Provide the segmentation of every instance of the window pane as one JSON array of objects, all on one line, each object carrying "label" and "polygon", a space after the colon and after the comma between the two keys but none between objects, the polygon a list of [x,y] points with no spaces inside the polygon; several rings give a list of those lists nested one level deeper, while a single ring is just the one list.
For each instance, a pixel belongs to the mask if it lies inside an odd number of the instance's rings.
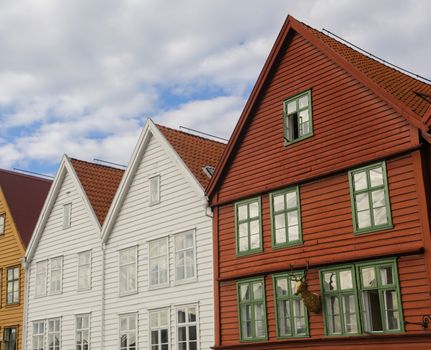
[{"label": "window pane", "polygon": [[254,300],[258,299],[262,299],[263,295],[263,287],[262,283],[258,282],[259,283],[253,283],[253,296]]},{"label": "window pane", "polygon": [[290,335],[291,333],[290,316],[289,306],[289,302],[287,301],[282,300],[278,302],[278,322],[280,335]]},{"label": "window pane", "polygon": [[283,213],[281,214],[275,215],[274,224],[275,222],[275,229],[284,229],[285,227],[285,214]]},{"label": "window pane", "polygon": [[296,101],[292,101],[287,104],[287,113],[290,114],[294,112],[296,112]]},{"label": "window pane", "polygon": [[359,229],[369,227],[371,226],[371,216],[369,210],[365,210],[367,211],[358,212],[357,215],[358,223],[358,227]]},{"label": "window pane", "polygon": [[362,282],[364,287],[376,287],[377,285],[376,277],[375,275],[375,271],[373,267],[369,267],[371,268],[362,268],[361,270],[362,278]]},{"label": "window pane", "polygon": [[288,237],[289,235],[289,241],[297,241],[299,238],[299,226],[297,225],[293,226],[289,226],[289,232]]},{"label": "window pane", "polygon": [[248,235],[248,223],[243,223],[238,226],[239,231],[239,235],[240,239],[242,237],[247,237]]},{"label": "window pane", "polygon": [[340,288],[343,289],[352,289],[353,287],[352,275],[351,270],[340,271]]},{"label": "window pane", "polygon": [[326,298],[327,316],[327,320],[329,333],[341,333],[341,325],[340,314],[338,297],[336,296],[328,296]]},{"label": "window pane", "polygon": [[382,285],[390,285],[394,284],[392,269],[392,266],[387,266],[380,268],[381,280]]},{"label": "window pane", "polygon": [[370,174],[370,178],[371,186],[373,187],[383,185],[383,171],[382,167],[378,167],[378,168],[371,169],[369,173]]},{"label": "window pane", "polygon": [[332,291],[337,289],[336,274],[331,272],[328,272],[324,274],[324,289],[328,291]]},{"label": "window pane", "polygon": [[239,250],[242,251],[244,251],[249,250],[248,243],[248,237],[243,237],[245,238],[240,238],[239,246]]},{"label": "window pane", "polygon": [[300,109],[304,108],[308,106],[308,95],[305,95],[299,98],[299,109]]},{"label": "window pane", "polygon": [[298,212],[296,211],[290,211],[292,212],[288,212],[287,215],[288,224],[289,226],[293,226],[298,224]]},{"label": "window pane", "polygon": [[357,191],[365,189],[368,187],[366,172],[364,171],[356,173],[353,175],[354,181],[354,187],[355,191]]},{"label": "window pane", "polygon": [[369,209],[369,194],[367,193],[363,193],[356,195],[356,209],[359,211],[363,211]]},{"label": "window pane", "polygon": [[280,211],[284,210],[284,195],[275,195],[273,198],[273,206],[275,211]]},{"label": "window pane", "polygon": [[256,249],[260,247],[260,238],[259,234],[255,234],[250,237],[251,242],[250,249]]},{"label": "window pane", "polygon": [[286,200],[287,208],[289,209],[296,208],[297,206],[297,202],[296,191],[292,191],[294,192],[288,192],[286,195]]},{"label": "window pane", "polygon": [[248,217],[247,210],[247,206],[246,204],[244,205],[239,205],[237,211],[238,209],[238,219],[242,221],[242,220],[246,220]]},{"label": "window pane", "polygon": [[369,290],[363,292],[364,317],[365,330],[371,332],[379,332],[383,330],[383,326],[381,317],[380,306],[379,294],[377,290]]},{"label": "window pane", "polygon": [[375,225],[379,225],[386,224],[387,222],[387,214],[386,207],[380,207],[382,208],[375,209],[373,210],[374,218]]},{"label": "window pane", "polygon": [[258,202],[254,202],[249,204],[250,216],[250,218],[254,218],[259,216],[259,204]]},{"label": "window pane", "polygon": [[288,294],[288,282],[287,278],[278,278],[277,281],[277,295],[280,296],[287,296]]},{"label": "window pane", "polygon": [[372,191],[372,198],[373,208],[381,207],[385,206],[385,201],[384,190],[375,190],[377,191]]},{"label": "window pane", "polygon": [[355,299],[353,295],[344,295],[342,296],[344,315],[344,319],[345,331],[348,333],[356,333],[358,332],[356,316],[356,304]]}]

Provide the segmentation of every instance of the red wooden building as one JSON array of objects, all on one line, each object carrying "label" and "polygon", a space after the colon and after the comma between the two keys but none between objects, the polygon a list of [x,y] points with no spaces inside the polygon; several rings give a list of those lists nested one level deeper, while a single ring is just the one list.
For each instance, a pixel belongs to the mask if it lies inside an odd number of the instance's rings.
[{"label": "red wooden building", "polygon": [[[426,328],[426,315],[431,314],[430,160],[431,86],[370,58],[289,16],[286,21],[266,62],[207,190],[214,213],[215,299],[216,349],[286,349],[305,348],[418,349],[431,348],[431,324]],[[320,296],[322,307],[318,313],[308,311],[300,297],[294,294],[292,275],[303,276],[305,271],[308,291]]]}]

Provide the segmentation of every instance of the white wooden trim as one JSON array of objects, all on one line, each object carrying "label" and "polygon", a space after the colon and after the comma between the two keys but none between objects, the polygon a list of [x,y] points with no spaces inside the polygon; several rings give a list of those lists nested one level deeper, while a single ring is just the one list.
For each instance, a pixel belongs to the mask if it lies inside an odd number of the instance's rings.
[{"label": "white wooden trim", "polygon": [[[148,289],[151,290],[166,288],[170,286],[170,263],[169,265],[170,258],[170,254],[169,243],[170,245],[169,235],[166,236],[157,238],[149,240],[147,243],[148,251]],[[166,241],[166,251],[167,249],[166,256],[167,276],[167,280],[164,284],[151,285],[151,265],[150,248],[150,244],[154,242],[163,239]]]},{"label": "white wooden trim", "polygon": [[147,311],[148,327],[148,349],[151,349],[152,342],[151,335],[151,321],[150,314],[153,312],[157,312],[166,311],[167,313],[167,321],[168,341],[168,349],[172,349],[171,328],[172,330],[171,317],[171,306],[166,306],[168,307],[163,307],[152,309],[148,309]]},{"label": "white wooden trim", "polygon": [[[92,282],[93,272],[92,274],[93,267],[93,263],[92,258],[93,260],[93,254],[92,249],[86,249],[88,250],[81,251],[76,253],[77,262],[76,271],[76,291],[79,292],[84,292],[92,290]],[[79,287],[79,267],[80,269],[79,258],[80,254],[88,252],[90,253],[89,266],[90,264],[90,283],[89,288],[84,289],[80,288]],[[101,287],[104,288],[104,286]]]},{"label": "white wooden trim", "polygon": [[[197,280],[197,261],[196,257],[197,253],[196,238],[196,228],[192,228],[194,229],[184,230],[171,234],[173,238],[173,256],[174,274],[173,272],[174,280],[174,286],[179,285],[196,282]],[[189,232],[193,232],[193,241],[194,263],[194,276],[189,278],[185,278],[180,280],[177,279],[176,272],[176,256],[175,237],[178,235],[185,234]]]},{"label": "white wooden trim", "polygon": [[[122,297],[130,295],[137,294],[138,292],[138,268],[139,264],[138,263],[138,245],[134,245],[132,246],[126,247],[118,250],[118,293],[119,297]],[[121,270],[120,257],[121,251],[132,249],[133,247],[135,250],[135,267],[136,265],[135,272],[135,289],[133,290],[127,291],[122,293],[121,290],[121,280],[120,282],[121,276],[120,278],[121,274],[120,268]]]},{"label": "white wooden trim", "polygon": [[[178,317],[177,310],[181,308],[184,308],[195,307],[196,311],[196,336],[197,350],[201,349],[200,348],[200,326],[199,303],[189,303],[191,304],[177,305],[174,307],[175,313],[175,345],[177,349],[178,347]],[[190,323],[187,320],[186,324]]]},{"label": "white wooden trim", "polygon": [[138,311],[134,312],[130,312],[118,314],[118,349],[121,349],[121,317],[125,317],[132,316],[132,314],[135,318],[135,349],[138,350],[139,346],[139,322],[138,324],[139,319],[138,314],[139,316]]}]

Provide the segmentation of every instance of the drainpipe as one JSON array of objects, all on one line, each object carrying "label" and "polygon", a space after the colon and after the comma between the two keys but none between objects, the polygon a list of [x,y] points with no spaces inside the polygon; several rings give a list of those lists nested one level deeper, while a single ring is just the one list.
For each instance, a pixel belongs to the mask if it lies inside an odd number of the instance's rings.
[{"label": "drainpipe", "polygon": [[210,206],[209,205],[209,200],[207,196],[205,195],[204,195],[201,200],[202,207],[204,208],[205,214],[208,217],[212,218],[213,216],[212,210]]},{"label": "drainpipe", "polygon": [[104,342],[105,344],[105,261],[106,245],[103,241],[101,245],[102,257],[102,278],[101,305],[101,350],[105,350]]},{"label": "drainpipe", "polygon": [[23,316],[22,337],[22,349],[26,349],[27,348],[26,343],[27,345],[27,336],[28,308],[28,302],[29,288],[30,266],[28,262],[26,261],[25,257],[23,257],[21,263],[24,270],[25,271],[24,276],[24,305]]}]

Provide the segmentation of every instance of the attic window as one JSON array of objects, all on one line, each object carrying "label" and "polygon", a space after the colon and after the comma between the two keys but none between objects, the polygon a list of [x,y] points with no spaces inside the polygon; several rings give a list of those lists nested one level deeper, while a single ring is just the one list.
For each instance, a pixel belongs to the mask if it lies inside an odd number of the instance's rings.
[{"label": "attic window", "polygon": [[313,134],[311,99],[311,91],[309,90],[284,101],[284,136],[286,145],[314,135]]},{"label": "attic window", "polygon": [[211,178],[213,175],[215,171],[215,167],[208,165],[207,165],[202,168],[202,169],[205,174],[208,178]]},{"label": "attic window", "polygon": [[72,203],[68,203],[63,206],[63,228],[66,229],[70,227],[71,227],[71,217]]},{"label": "attic window", "polygon": [[149,180],[150,204],[150,205],[154,205],[160,203],[160,175],[152,176]]},{"label": "attic window", "polygon": [[0,214],[0,234],[4,234],[5,228],[5,214]]}]

